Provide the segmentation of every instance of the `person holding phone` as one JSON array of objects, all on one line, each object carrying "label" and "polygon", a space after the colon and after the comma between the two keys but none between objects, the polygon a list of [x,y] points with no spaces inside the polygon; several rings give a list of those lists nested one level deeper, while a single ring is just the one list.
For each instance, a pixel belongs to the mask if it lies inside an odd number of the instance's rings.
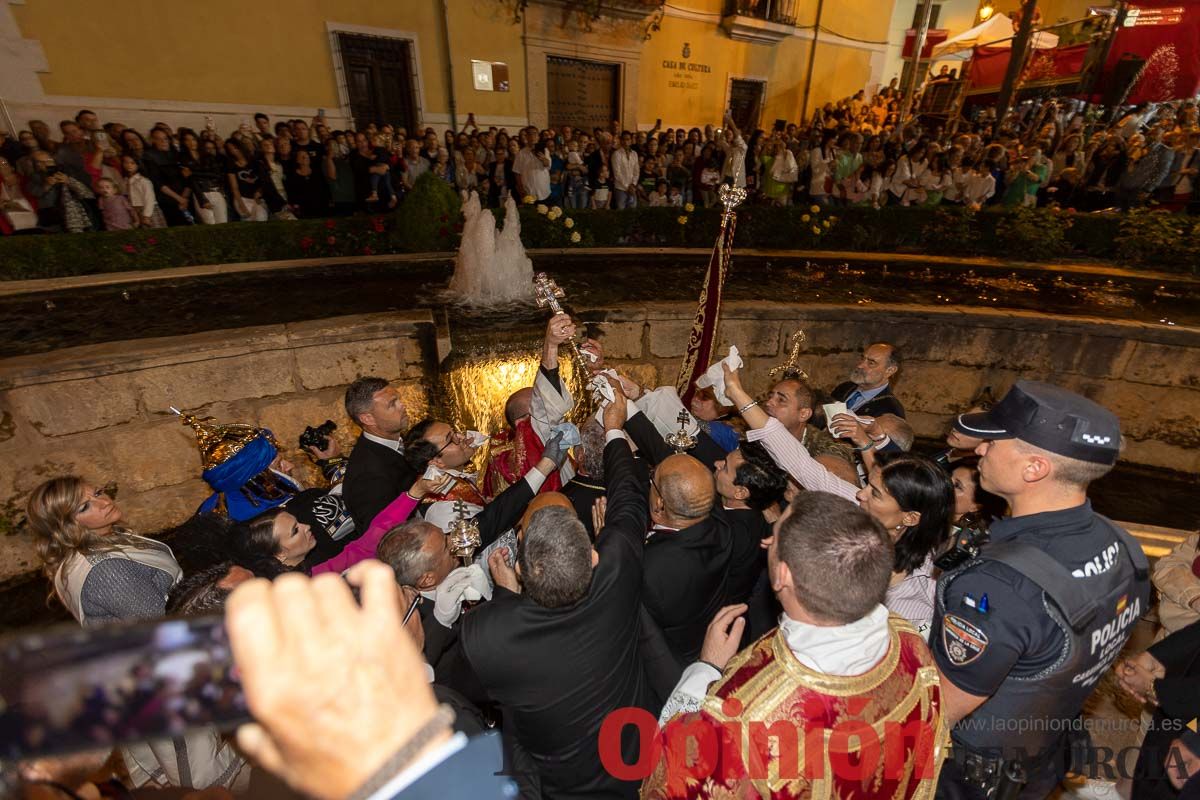
[{"label": "person holding phone", "polygon": [[78,476],[69,475],[49,479],[32,491],[27,506],[27,517],[37,542],[37,549],[45,574],[54,587],[54,593],[80,624],[86,627],[122,620],[156,618],[164,613],[167,594],[181,576],[181,570],[170,548],[162,543],[133,534],[125,525],[122,511],[106,488],[98,488]]}]

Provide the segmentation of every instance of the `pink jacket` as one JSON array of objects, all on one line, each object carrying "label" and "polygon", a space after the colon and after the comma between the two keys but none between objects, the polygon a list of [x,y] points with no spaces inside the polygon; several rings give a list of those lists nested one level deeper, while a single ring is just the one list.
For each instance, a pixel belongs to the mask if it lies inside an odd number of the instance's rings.
[{"label": "pink jacket", "polygon": [[315,576],[326,572],[340,573],[358,563],[375,557],[378,545],[387,532],[408,520],[417,507],[419,503],[406,492],[400,495],[381,511],[373,520],[364,534],[349,544],[337,555],[311,568],[310,575]]}]

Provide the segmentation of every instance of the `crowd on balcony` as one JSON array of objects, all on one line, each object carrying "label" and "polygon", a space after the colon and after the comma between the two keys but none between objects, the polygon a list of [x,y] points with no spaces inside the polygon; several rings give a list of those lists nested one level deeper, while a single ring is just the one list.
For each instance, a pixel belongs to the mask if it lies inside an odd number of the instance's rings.
[{"label": "crowd on balcony", "polygon": [[486,206],[499,207],[509,195],[578,210],[716,204],[721,182],[744,186],[753,202],[881,206],[985,205],[1069,207],[1084,210],[1142,207],[1195,212],[1200,184],[1200,129],[1195,101],[1177,102],[1111,111],[1070,100],[1027,101],[999,121],[991,108],[947,125],[921,116],[901,125],[902,97],[894,82],[869,99],[863,92],[817,109],[807,125],[777,121],[771,130],[740,130],[729,116],[719,125],[633,131],[615,121],[606,129],[479,128],[470,114],[463,130],[409,130],[389,124],[366,124],[362,130],[331,129],[322,117],[274,122],[262,113],[223,138],[211,122],[200,131],[159,123],[144,134],[85,109],[58,124],[58,139],[49,125],[35,119],[14,138],[0,130],[0,229],[5,233],[105,230],[318,217],[394,210],[419,177],[430,172],[459,191],[476,190]]}]

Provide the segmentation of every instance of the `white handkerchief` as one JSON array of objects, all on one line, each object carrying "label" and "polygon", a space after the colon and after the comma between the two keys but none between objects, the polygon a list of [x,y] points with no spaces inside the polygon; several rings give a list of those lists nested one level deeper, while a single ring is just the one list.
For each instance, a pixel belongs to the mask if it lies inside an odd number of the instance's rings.
[{"label": "white handkerchief", "polygon": [[703,376],[697,379],[696,384],[699,388],[712,388],[716,399],[719,404],[728,406],[733,404],[725,394],[725,379],[722,365],[728,363],[732,370],[740,369],[744,364],[736,345],[731,345],[728,356],[710,366]]},{"label": "white handkerchief", "polygon": [[588,389],[593,393],[593,398],[602,408],[615,400],[615,391],[612,385],[601,375],[597,375],[591,379],[588,385]]},{"label": "white handkerchief", "polygon": [[824,404],[822,407],[825,417],[827,428],[832,434],[832,421],[834,417],[840,414],[848,414],[850,413],[845,403],[840,401]]}]

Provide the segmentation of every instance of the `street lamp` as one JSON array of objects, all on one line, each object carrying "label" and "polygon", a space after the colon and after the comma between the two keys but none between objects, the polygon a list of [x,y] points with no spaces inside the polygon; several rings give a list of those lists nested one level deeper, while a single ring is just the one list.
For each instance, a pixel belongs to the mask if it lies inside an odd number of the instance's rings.
[{"label": "street lamp", "polygon": [[991,0],[983,0],[983,1],[977,12],[979,22],[986,22],[993,14],[995,10]]}]

